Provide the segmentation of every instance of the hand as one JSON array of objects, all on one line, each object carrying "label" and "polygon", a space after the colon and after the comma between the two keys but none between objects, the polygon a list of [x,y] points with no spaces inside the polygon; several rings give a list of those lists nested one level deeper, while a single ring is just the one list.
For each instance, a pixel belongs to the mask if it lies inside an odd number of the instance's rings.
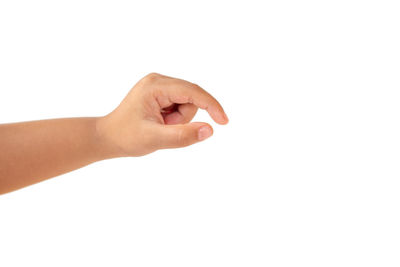
[{"label": "hand", "polygon": [[159,149],[184,147],[203,140],[212,135],[213,129],[209,124],[202,122],[196,122],[190,123],[199,108],[206,110],[216,123],[223,124],[228,123],[228,119],[222,107],[216,99],[199,86],[190,82],[154,73],[151,73],[144,77],[135,85],[117,108],[109,114],[98,119],[96,124],[97,131],[100,138],[114,156],[141,156],[155,151]]}]

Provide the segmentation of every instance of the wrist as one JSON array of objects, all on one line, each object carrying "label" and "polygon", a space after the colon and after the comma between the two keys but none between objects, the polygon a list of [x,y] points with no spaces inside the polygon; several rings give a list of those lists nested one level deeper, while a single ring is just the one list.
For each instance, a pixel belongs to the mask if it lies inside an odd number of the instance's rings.
[{"label": "wrist", "polygon": [[105,116],[103,117],[95,117],[94,120],[94,138],[99,155],[102,159],[108,159],[127,156],[119,147],[112,142],[107,130],[107,117]]}]

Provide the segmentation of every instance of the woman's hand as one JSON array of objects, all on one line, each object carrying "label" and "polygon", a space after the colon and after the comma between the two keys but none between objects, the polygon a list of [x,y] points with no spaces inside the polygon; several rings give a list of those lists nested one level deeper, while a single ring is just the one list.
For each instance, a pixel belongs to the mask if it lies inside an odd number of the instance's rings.
[{"label": "woman's hand", "polygon": [[202,122],[196,122],[190,123],[199,108],[207,110],[214,121],[220,124],[228,124],[228,119],[222,107],[216,99],[199,86],[190,82],[154,73],[151,73],[144,77],[135,85],[117,108],[109,114],[97,119],[96,128],[100,139],[112,156],[140,156],[150,153],[159,149],[184,147],[203,140],[212,135],[213,129],[209,124]]}]

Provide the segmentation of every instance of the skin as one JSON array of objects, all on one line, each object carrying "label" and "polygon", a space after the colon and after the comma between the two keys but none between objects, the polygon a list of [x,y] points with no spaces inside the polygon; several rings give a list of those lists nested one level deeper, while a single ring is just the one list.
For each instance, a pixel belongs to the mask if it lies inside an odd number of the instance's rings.
[{"label": "skin", "polygon": [[35,121],[0,125],[0,195],[62,174],[82,167],[97,161],[113,158],[124,157],[142,156],[160,149],[185,147],[206,139],[212,135],[213,129],[209,124],[202,122],[191,122],[199,107],[206,110],[215,122],[222,124],[228,123],[228,118],[219,102],[202,88],[197,85],[187,81],[166,76],[155,73],[151,73],[142,78],[130,91],[117,108],[107,115],[102,117],[72,118]]}]

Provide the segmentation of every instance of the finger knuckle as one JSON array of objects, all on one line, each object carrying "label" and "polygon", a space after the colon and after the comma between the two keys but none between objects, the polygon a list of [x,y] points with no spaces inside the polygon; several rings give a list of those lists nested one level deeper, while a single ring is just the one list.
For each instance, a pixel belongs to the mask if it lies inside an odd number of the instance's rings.
[{"label": "finger knuckle", "polygon": [[181,146],[187,146],[191,144],[190,136],[187,133],[184,129],[180,129],[178,132],[177,139],[177,143]]},{"label": "finger knuckle", "polygon": [[193,89],[197,90],[201,90],[202,88],[196,83],[191,83],[191,85],[193,88]]},{"label": "finger knuckle", "polygon": [[153,83],[158,80],[161,76],[160,74],[153,72],[154,73],[150,73],[146,75],[146,76],[142,78],[142,82],[147,83]]}]

